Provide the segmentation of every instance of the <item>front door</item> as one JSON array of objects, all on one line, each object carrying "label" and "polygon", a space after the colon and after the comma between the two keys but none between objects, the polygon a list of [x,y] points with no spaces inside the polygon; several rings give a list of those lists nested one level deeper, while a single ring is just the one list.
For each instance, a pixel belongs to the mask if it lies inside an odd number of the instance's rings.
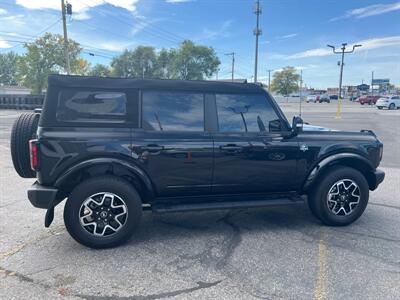
[{"label": "front door", "polygon": [[142,167],[149,175],[155,186],[158,196],[196,195],[210,193],[211,187],[213,160],[213,145],[212,136],[204,130],[204,95],[200,93],[184,92],[152,91],[143,91],[142,96],[142,103],[141,107],[142,115],[141,129],[134,130],[132,146],[133,154]]},{"label": "front door", "polygon": [[215,158],[213,181],[213,193],[269,193],[295,190],[298,186],[297,171],[297,159],[299,148],[297,142],[287,137],[288,126],[281,121],[278,113],[265,94],[242,95],[216,94],[216,103],[218,118],[218,131],[213,134]]}]

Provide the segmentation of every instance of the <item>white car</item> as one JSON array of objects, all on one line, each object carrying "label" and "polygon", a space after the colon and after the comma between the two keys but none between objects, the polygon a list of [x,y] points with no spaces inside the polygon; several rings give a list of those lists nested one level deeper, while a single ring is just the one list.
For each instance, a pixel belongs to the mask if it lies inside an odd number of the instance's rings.
[{"label": "white car", "polygon": [[391,110],[400,108],[400,96],[385,96],[380,98],[379,98],[376,103],[376,107],[379,109],[386,108]]},{"label": "white car", "polygon": [[307,103],[312,102],[317,102],[318,98],[319,99],[317,95],[309,95],[306,97],[306,101]]}]

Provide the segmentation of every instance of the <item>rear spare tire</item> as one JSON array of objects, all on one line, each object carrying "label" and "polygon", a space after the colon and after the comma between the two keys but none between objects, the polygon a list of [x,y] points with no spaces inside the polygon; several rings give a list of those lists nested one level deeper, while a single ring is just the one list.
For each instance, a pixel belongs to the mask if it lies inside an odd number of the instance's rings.
[{"label": "rear spare tire", "polygon": [[11,154],[14,167],[16,171],[21,177],[26,178],[32,178],[36,177],[36,173],[31,169],[30,162],[29,144],[29,140],[36,138],[36,133],[38,126],[39,116],[41,115],[34,113],[23,113],[16,119],[13,125],[11,133]]}]

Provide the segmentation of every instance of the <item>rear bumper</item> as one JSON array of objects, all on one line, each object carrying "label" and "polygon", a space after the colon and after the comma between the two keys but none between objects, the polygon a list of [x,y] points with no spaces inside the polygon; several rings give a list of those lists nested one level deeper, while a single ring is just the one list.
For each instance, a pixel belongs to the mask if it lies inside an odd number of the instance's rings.
[{"label": "rear bumper", "polygon": [[56,203],[57,195],[59,190],[57,188],[49,186],[45,186],[38,184],[40,183],[35,182],[28,190],[27,195],[28,193],[28,198],[31,203],[34,207],[45,209],[47,209],[51,207]]},{"label": "rear bumper", "polygon": [[384,171],[377,169],[374,173],[374,181],[372,185],[370,187],[371,190],[375,190],[379,185],[381,183],[382,183],[385,177],[385,175]]}]

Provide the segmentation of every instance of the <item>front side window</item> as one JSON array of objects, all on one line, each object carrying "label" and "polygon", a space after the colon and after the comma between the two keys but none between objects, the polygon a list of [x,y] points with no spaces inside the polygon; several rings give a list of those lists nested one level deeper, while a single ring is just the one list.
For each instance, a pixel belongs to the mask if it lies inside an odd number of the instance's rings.
[{"label": "front side window", "polygon": [[227,94],[216,94],[216,101],[218,113],[219,132],[268,132],[281,131],[282,124],[279,117],[267,99],[265,95],[249,94],[250,95]]},{"label": "front side window", "polygon": [[204,131],[204,95],[197,93],[173,92],[162,92],[148,91],[143,93],[142,113],[143,117],[142,123],[142,127],[147,130],[164,131]]},{"label": "front side window", "polygon": [[126,118],[127,97],[125,93],[118,92],[94,91],[78,91],[70,89],[72,90],[65,90],[60,92],[58,101],[57,118],[59,121],[74,122],[90,122],[113,123],[120,123],[125,122]]}]

